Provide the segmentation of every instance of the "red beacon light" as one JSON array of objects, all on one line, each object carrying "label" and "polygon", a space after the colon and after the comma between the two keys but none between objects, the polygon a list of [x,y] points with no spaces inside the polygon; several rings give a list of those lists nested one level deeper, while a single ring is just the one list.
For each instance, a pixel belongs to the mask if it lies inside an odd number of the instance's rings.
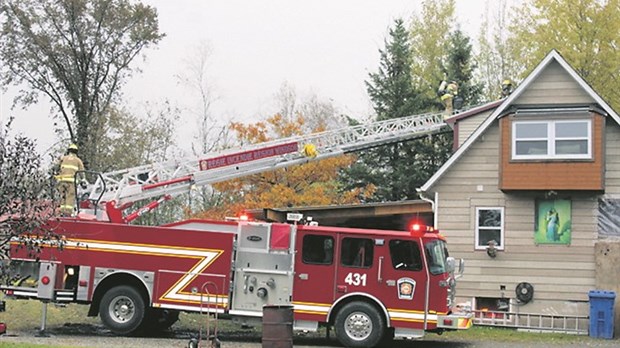
[{"label": "red beacon light", "polygon": [[430,226],[417,223],[412,223],[409,228],[411,233],[422,233],[426,232],[431,233],[435,233],[438,231],[432,226]]},{"label": "red beacon light", "polygon": [[246,213],[242,213],[240,214],[238,219],[241,221],[249,221],[249,215]]}]

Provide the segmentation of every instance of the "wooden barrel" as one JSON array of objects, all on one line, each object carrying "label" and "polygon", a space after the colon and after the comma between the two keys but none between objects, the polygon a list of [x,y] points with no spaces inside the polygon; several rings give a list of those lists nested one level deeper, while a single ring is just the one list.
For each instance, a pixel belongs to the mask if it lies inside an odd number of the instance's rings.
[{"label": "wooden barrel", "polygon": [[267,305],[263,307],[262,330],[262,348],[293,348],[293,305]]}]

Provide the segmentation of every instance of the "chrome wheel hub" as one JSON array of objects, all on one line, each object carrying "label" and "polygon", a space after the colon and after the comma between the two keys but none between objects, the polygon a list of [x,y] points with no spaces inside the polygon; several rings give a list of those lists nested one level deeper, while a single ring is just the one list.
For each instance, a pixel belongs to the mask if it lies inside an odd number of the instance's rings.
[{"label": "chrome wheel hub", "polygon": [[372,332],[373,327],[372,322],[366,313],[360,312],[353,312],[346,317],[345,324],[345,331],[348,337],[354,340],[359,341],[365,340],[369,337]]},{"label": "chrome wheel hub", "polygon": [[133,301],[125,296],[118,296],[110,303],[109,310],[110,317],[115,321],[119,323],[123,323],[131,320],[135,312]]}]

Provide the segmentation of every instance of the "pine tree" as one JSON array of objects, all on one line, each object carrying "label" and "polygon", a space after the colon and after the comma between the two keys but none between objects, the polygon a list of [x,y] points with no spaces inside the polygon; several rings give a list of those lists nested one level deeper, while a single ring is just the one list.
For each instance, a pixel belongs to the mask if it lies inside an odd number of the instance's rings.
[{"label": "pine tree", "polygon": [[413,89],[413,83],[411,73],[411,53],[410,44],[408,39],[409,35],[405,27],[402,19],[397,19],[393,27],[389,32],[390,40],[385,42],[385,49],[380,51],[380,64],[378,72],[368,74],[370,79],[366,81],[366,87],[376,113],[378,120],[382,120],[406,116],[410,115],[412,111],[422,104],[424,99],[418,92]]},{"label": "pine tree", "polygon": [[[413,199],[417,197],[416,188],[422,185],[435,171],[437,164],[445,156],[436,156],[438,143],[450,150],[451,145],[435,142],[436,136],[430,137],[425,137],[404,143],[379,147],[360,154],[358,161],[352,166],[341,173],[341,180],[345,182],[345,191],[370,184],[376,187],[375,194],[367,200],[376,201],[396,201],[406,199]],[[378,71],[370,74],[366,84],[369,96],[374,105],[377,120],[392,119],[421,113],[430,108],[433,102],[414,87],[412,76],[412,55],[408,32],[402,19],[397,19],[389,32],[389,37],[385,43],[385,48],[380,51],[380,63]]]},{"label": "pine tree", "polygon": [[483,89],[483,86],[478,82],[474,81],[473,73],[476,68],[476,65],[472,58],[472,46],[470,42],[470,38],[463,33],[459,28],[450,34],[449,41],[449,47],[446,61],[443,67],[444,73],[448,78],[457,82],[459,86],[458,93],[463,100],[463,106],[472,106],[480,103]]}]

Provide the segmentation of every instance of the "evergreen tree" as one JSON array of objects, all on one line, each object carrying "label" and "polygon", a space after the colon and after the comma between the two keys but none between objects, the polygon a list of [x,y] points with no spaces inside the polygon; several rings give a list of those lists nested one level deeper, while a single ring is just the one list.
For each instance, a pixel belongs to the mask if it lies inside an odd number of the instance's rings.
[{"label": "evergreen tree", "polygon": [[[450,150],[451,145],[436,141],[437,136],[425,137],[404,143],[379,147],[360,154],[358,161],[341,173],[341,180],[345,182],[344,191],[371,185],[376,187],[375,194],[367,200],[374,201],[396,201],[406,199],[413,199],[417,197],[416,188],[422,185],[436,170],[438,160],[442,162],[443,156],[436,154],[437,148],[440,144]],[[412,76],[412,54],[409,34],[402,19],[397,19],[389,32],[389,37],[385,43],[385,48],[380,51],[380,64],[377,72],[369,74],[369,78],[366,82],[367,90],[374,107],[378,120],[392,119],[421,113],[431,107],[434,102],[414,87]]]},{"label": "evergreen tree", "polygon": [[444,73],[448,78],[457,82],[459,86],[458,93],[463,100],[464,107],[480,104],[483,88],[482,84],[474,80],[473,73],[477,66],[472,59],[472,46],[470,42],[470,38],[463,33],[459,28],[450,34],[448,52],[446,60],[443,66]]},{"label": "evergreen tree", "polygon": [[378,120],[382,120],[411,115],[414,110],[424,106],[424,97],[414,90],[411,72],[411,53],[410,44],[408,39],[409,35],[402,19],[396,19],[394,27],[389,30],[390,39],[385,44],[385,49],[380,51],[380,64],[378,72],[369,74],[369,79],[365,83]]}]

